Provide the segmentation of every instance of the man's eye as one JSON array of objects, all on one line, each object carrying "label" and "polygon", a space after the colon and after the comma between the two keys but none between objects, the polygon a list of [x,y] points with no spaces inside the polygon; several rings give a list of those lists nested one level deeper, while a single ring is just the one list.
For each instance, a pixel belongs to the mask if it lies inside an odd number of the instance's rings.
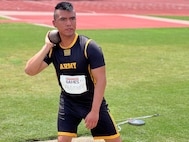
[{"label": "man's eye", "polygon": [[70,20],[75,20],[77,18],[75,17],[71,17]]},{"label": "man's eye", "polygon": [[61,21],[66,21],[66,18],[60,18]]}]

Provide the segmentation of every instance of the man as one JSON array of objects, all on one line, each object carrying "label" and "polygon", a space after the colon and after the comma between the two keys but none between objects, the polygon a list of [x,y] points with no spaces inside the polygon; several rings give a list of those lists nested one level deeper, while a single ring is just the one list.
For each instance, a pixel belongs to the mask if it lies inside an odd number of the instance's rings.
[{"label": "man", "polygon": [[45,43],[41,50],[30,59],[27,63],[25,68],[25,72],[29,75],[35,75],[39,73],[44,69],[51,63],[54,65],[56,72],[59,84],[61,88],[60,100],[58,118],[58,142],[71,142],[72,138],[77,136],[77,128],[82,119],[84,119],[86,128],[90,129],[94,139],[103,139],[107,142],[121,142],[120,136],[115,125],[107,107],[106,102],[104,98],[104,93],[106,84],[106,80],[105,65],[103,54],[99,46],[93,41],[88,40],[86,37],[79,35],[75,32],[76,28],[76,13],[71,3],[67,2],[61,2],[56,5],[54,12],[54,16],[53,25],[58,29],[61,40],[61,42],[57,44],[51,43],[48,37],[48,32],[45,39]]}]

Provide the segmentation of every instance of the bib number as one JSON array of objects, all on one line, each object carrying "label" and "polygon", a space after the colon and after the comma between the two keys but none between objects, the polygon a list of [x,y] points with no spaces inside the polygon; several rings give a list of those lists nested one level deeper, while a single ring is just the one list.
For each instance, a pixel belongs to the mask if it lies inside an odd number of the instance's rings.
[{"label": "bib number", "polygon": [[79,94],[83,93],[87,91],[86,80],[86,79],[85,75],[70,76],[68,75],[61,75],[60,77],[60,81],[62,86],[65,91],[66,92],[70,94]]}]

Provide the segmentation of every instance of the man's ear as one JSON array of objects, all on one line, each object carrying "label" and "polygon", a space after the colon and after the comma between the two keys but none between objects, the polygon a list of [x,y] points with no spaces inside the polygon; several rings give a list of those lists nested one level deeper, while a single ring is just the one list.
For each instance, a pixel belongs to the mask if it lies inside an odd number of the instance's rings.
[{"label": "man's ear", "polygon": [[56,27],[55,20],[53,20],[52,23],[54,27]]}]

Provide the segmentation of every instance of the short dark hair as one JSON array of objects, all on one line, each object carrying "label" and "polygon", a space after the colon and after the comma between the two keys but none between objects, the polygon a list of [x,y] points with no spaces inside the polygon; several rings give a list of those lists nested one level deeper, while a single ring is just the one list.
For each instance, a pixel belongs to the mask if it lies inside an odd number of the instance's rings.
[{"label": "short dark hair", "polygon": [[67,2],[61,2],[57,4],[55,8],[55,10],[60,10],[73,11],[73,5],[71,3]]},{"label": "short dark hair", "polygon": [[55,7],[54,12],[54,19],[58,18],[57,17],[56,10],[65,10],[70,12],[74,10],[72,9],[74,9],[72,4],[68,2],[62,2],[58,3]]}]

